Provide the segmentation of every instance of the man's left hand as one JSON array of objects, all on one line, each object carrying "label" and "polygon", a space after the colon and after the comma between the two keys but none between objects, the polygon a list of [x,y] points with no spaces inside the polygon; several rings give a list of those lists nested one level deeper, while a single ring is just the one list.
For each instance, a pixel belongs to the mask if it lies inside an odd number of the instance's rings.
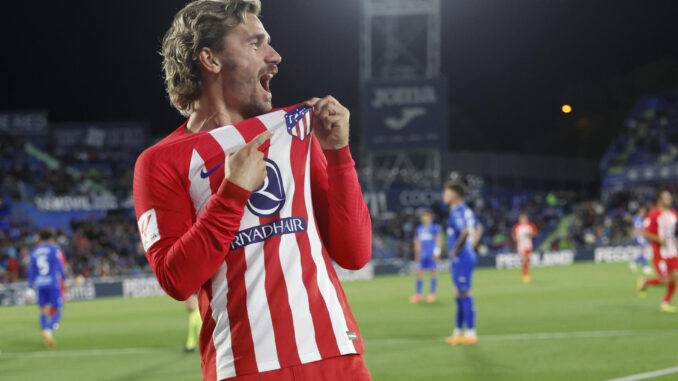
[{"label": "man's left hand", "polygon": [[315,130],[315,134],[323,150],[336,150],[347,146],[349,142],[349,121],[350,113],[348,109],[342,105],[333,96],[327,96],[323,98],[312,98],[305,103],[309,106],[314,107],[312,124]]}]

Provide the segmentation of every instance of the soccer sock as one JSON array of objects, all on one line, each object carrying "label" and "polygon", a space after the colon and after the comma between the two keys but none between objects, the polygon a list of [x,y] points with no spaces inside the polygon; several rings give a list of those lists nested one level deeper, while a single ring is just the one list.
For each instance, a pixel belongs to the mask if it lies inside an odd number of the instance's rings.
[{"label": "soccer sock", "polygon": [[429,292],[430,294],[434,294],[436,293],[437,285],[437,277],[431,277],[430,280],[430,288]]},{"label": "soccer sock", "polygon": [[423,284],[423,279],[421,278],[417,278],[416,281],[416,291],[415,291],[417,295],[418,295],[422,294]]},{"label": "soccer sock", "polygon": [[529,271],[529,260],[524,260],[522,266],[522,274],[524,275],[528,275]]},{"label": "soccer sock", "polygon": [[475,330],[475,309],[473,297],[469,296],[464,298],[464,317],[466,324],[466,328],[469,330]]},{"label": "soccer sock", "polygon": [[199,310],[195,309],[193,312],[189,313],[189,319],[187,340],[185,345],[187,349],[192,349],[196,347],[198,343],[199,339],[199,335],[202,322]]},{"label": "soccer sock", "polygon": [[61,311],[57,309],[56,309],[53,314],[51,319],[50,326],[53,331],[59,323],[61,318]]},{"label": "soccer sock", "polygon": [[40,314],[40,322],[41,328],[42,330],[49,329],[50,327],[48,316],[45,314]]},{"label": "soccer sock", "polygon": [[668,285],[664,300],[665,303],[669,303],[671,300],[675,291],[676,287],[676,283],[673,281],[671,281]]},{"label": "soccer sock", "polygon": [[460,329],[459,330],[463,328],[464,318],[464,311],[462,299],[464,298],[456,298],[457,307],[456,314],[456,326],[455,324],[456,329]]},{"label": "soccer sock", "polygon": [[659,278],[651,278],[645,280],[645,285],[648,286],[657,286],[661,285]]},{"label": "soccer sock", "polygon": [[640,256],[637,260],[638,262],[642,264],[643,267],[647,267],[648,266],[648,262],[645,256]]}]

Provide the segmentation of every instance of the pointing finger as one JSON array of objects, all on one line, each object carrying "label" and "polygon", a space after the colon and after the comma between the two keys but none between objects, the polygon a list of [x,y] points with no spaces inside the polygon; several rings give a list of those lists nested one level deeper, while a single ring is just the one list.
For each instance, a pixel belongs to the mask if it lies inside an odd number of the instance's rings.
[{"label": "pointing finger", "polygon": [[271,131],[267,130],[256,136],[253,140],[246,144],[249,146],[253,148],[258,148],[266,142],[267,140],[271,138],[273,134]]}]

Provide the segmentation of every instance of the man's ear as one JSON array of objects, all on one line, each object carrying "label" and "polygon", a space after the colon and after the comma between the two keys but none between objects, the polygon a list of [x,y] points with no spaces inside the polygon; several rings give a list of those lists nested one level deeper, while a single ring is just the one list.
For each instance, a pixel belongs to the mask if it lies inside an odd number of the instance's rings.
[{"label": "man's ear", "polygon": [[216,55],[214,51],[207,47],[203,47],[198,55],[198,59],[203,70],[213,74],[218,74],[221,69],[221,62]]}]

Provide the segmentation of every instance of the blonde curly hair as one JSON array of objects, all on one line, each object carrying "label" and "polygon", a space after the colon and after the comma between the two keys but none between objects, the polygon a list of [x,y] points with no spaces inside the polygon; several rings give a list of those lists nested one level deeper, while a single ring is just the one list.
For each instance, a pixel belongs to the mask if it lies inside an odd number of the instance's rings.
[{"label": "blonde curly hair", "polygon": [[241,22],[245,21],[248,13],[258,16],[261,8],[261,0],[197,0],[188,4],[176,14],[171,26],[163,38],[161,53],[163,60],[164,77],[170,102],[181,114],[187,116],[192,112],[193,102],[199,98],[202,90],[202,85],[200,76],[198,55],[204,46],[219,52],[223,49],[223,37]]}]

